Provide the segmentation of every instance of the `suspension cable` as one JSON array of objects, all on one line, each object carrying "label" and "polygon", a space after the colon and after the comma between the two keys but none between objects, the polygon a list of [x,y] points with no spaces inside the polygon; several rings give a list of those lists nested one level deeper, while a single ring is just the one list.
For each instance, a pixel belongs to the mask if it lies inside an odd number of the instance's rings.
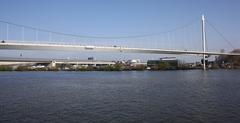
[{"label": "suspension cable", "polygon": [[235,48],[229,40],[219,31],[218,31],[216,27],[208,21],[206,19],[207,24],[211,26],[209,27],[212,27],[224,40],[226,42],[231,46],[231,48],[235,49]]},{"label": "suspension cable", "polygon": [[110,37],[109,35],[109,37],[99,36],[81,35],[79,35],[67,33],[60,32],[48,30],[47,29],[43,29],[30,26],[23,25],[10,22],[6,21],[0,20],[0,22],[8,24],[13,25],[20,27],[28,28],[28,29],[41,31],[42,32],[46,32],[60,35],[67,36],[82,38],[90,38],[94,39],[98,38],[103,39],[119,39],[136,38],[147,37],[160,35],[163,34],[176,31],[177,30],[179,30],[187,27],[195,23],[197,19],[192,20],[194,21],[189,22],[189,23],[179,27],[166,31],[155,33],[151,33],[139,35],[135,35],[121,36],[114,36]]}]

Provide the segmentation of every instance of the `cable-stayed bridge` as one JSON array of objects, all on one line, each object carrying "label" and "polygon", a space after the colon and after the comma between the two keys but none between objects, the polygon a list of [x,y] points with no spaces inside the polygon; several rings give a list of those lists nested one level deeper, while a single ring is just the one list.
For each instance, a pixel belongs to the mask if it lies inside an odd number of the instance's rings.
[{"label": "cable-stayed bridge", "polygon": [[[201,23],[195,23],[201,21],[194,21],[186,25],[167,31],[163,32],[138,35],[123,36],[113,37],[89,36],[69,34],[36,28],[3,21],[0,21],[2,43],[0,43],[0,49],[11,50],[47,50],[80,51],[112,52],[133,53],[139,53],[162,54],[190,54],[203,56],[203,59],[205,59],[207,55],[233,55],[240,56],[240,53],[220,52],[221,49],[225,49],[228,45],[230,50],[234,49],[234,45],[228,40],[211,24],[207,23],[219,36],[223,42],[219,42],[217,38],[208,38],[208,42],[206,39],[206,22],[204,16],[202,16]],[[211,46],[209,42],[212,40],[218,41],[218,43],[212,44]]]}]

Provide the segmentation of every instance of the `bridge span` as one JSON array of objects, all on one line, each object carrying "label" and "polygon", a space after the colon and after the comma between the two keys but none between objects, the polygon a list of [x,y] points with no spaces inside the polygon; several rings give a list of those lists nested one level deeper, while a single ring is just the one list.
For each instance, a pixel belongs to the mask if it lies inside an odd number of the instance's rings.
[{"label": "bridge span", "polygon": [[159,54],[174,54],[178,55],[179,54],[184,54],[203,55],[225,55],[240,56],[240,53],[227,53],[202,51],[184,50],[176,50],[160,49],[140,48],[134,48],[118,46],[104,46],[84,45],[80,45],[64,44],[60,44],[34,43],[16,43],[5,41],[7,42],[1,43],[0,44],[0,49],[11,50],[44,50],[71,51],[86,51],[105,52],[113,52],[132,53],[140,53]]}]

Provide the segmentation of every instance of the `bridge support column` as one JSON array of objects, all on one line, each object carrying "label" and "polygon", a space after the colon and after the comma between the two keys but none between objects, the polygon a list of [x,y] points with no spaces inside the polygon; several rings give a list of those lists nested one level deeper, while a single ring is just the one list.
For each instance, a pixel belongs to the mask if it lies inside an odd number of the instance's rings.
[{"label": "bridge support column", "polygon": [[55,68],[56,66],[56,61],[54,60],[55,61],[51,61],[51,63],[49,65],[50,68]]},{"label": "bridge support column", "polygon": [[205,23],[205,17],[206,16],[202,15],[202,40],[203,54],[204,52],[203,57],[203,70],[206,70],[206,65],[205,61],[206,57],[205,53],[206,51],[206,36]]}]

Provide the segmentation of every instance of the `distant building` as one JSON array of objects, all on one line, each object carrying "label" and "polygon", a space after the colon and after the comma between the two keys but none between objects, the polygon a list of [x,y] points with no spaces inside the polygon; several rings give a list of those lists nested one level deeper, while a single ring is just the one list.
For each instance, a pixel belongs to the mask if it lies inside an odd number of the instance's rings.
[{"label": "distant building", "polygon": [[140,63],[141,62],[140,59],[131,59],[133,60],[128,60],[127,63],[130,64]]},{"label": "distant building", "polygon": [[176,60],[176,57],[162,57],[164,58],[160,58],[160,60],[164,61],[171,60]]},{"label": "distant building", "polygon": [[141,63],[140,59],[131,59],[133,60],[128,60],[127,63],[128,66],[130,66],[134,67],[140,65],[144,65],[144,63]]},{"label": "distant building", "polygon": [[160,69],[178,69],[179,65],[179,60],[178,60],[174,57],[163,57],[165,58],[161,58],[158,60],[148,60],[147,63],[147,67],[151,67],[149,68],[157,70]]}]

